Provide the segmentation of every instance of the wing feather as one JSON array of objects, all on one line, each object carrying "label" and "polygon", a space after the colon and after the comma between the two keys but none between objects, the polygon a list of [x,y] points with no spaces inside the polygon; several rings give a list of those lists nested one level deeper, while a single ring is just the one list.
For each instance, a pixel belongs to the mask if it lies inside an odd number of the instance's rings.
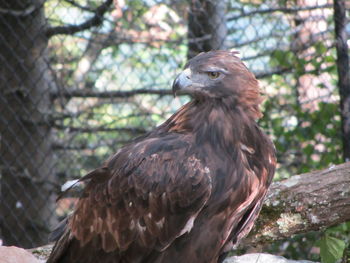
[{"label": "wing feather", "polygon": [[111,158],[104,168],[99,170],[95,178],[91,174],[83,196],[79,201],[75,210],[69,222],[70,229],[74,237],[85,244],[97,238],[101,239],[101,246],[106,252],[116,250],[125,251],[133,242],[140,246],[161,251],[167,247],[179,236],[191,230],[194,220],[209,198],[212,186],[209,171],[196,156],[188,153],[189,143],[177,137],[173,139],[149,139],[127,147]]}]

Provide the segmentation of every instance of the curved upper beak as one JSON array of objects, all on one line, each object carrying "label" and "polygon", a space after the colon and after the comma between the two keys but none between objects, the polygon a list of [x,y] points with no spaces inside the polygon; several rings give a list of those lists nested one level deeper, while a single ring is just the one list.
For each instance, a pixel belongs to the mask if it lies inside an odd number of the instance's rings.
[{"label": "curved upper beak", "polygon": [[188,92],[188,89],[191,85],[192,87],[191,74],[191,69],[189,68],[187,68],[177,76],[173,83],[172,89],[173,91],[173,95],[175,96],[179,94],[184,94]]}]

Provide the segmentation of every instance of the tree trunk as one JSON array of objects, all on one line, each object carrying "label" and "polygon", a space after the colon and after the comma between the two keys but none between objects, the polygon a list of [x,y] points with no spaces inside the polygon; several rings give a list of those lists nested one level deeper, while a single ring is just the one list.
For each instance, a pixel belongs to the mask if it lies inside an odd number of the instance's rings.
[{"label": "tree trunk", "polygon": [[226,0],[211,1],[213,0],[190,0],[190,10],[188,20],[188,36],[189,44],[188,59],[196,55],[201,52],[205,51],[216,50],[225,48],[225,41],[227,33],[226,20],[225,16],[226,12]]},{"label": "tree trunk", "polygon": [[338,85],[340,97],[340,104],[342,127],[343,155],[344,161],[350,161],[350,70],[347,40],[346,26],[347,22],[346,13],[346,0],[334,0],[334,11],[335,33],[336,41],[337,59],[338,81]]},{"label": "tree trunk", "polygon": [[43,0],[16,0],[8,1],[0,0],[0,108],[0,133],[1,137],[0,162],[0,180],[1,184],[0,201],[1,238],[6,245],[15,245],[27,248],[46,244],[50,226],[55,223],[54,210],[55,206],[54,183],[54,158],[51,146],[51,128],[45,119],[51,108],[49,93],[55,86],[55,82],[50,74],[46,49],[47,45],[47,40],[44,34],[46,23],[43,7]]}]

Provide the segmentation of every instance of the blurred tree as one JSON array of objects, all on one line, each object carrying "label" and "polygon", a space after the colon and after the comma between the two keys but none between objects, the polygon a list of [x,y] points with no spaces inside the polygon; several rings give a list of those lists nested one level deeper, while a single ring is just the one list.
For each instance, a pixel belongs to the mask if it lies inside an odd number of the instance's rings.
[{"label": "blurred tree", "polygon": [[[53,109],[50,99],[50,91],[56,89],[56,83],[50,72],[47,53],[47,39],[45,33],[46,24],[42,0],[27,1],[15,0],[13,1],[0,1],[1,20],[0,25],[0,62],[1,66],[0,75],[0,123],[1,145],[0,151],[1,183],[0,211],[1,217],[1,231],[6,245],[18,245],[24,247],[37,246],[46,242],[50,231],[49,226],[56,222],[54,213],[55,199],[54,185],[55,181],[55,162],[51,146],[52,140],[52,130],[47,118]],[[24,231],[28,235],[23,235]]]},{"label": "blurred tree", "polygon": [[50,94],[58,89],[56,80],[51,71],[47,50],[48,38],[60,33],[73,33],[101,23],[102,15],[108,8],[112,1],[108,1],[97,10],[95,17],[79,25],[62,27],[47,27],[46,19],[44,13],[44,2],[39,0],[31,1],[16,1],[0,1],[1,22],[0,27],[0,64],[5,65],[0,72],[1,85],[0,83],[1,101],[0,107],[1,117],[0,133],[1,137],[1,203],[1,232],[5,245],[18,245],[24,247],[31,247],[46,243],[50,229],[57,221],[54,213],[56,192],[55,190],[57,179],[55,172],[56,163],[52,147],[52,118],[54,111]]},{"label": "blurred tree", "polygon": [[212,50],[225,49],[225,41],[227,34],[227,24],[225,15],[227,6],[226,0],[210,1],[212,0],[190,0],[190,8],[188,16],[188,53],[187,57],[190,58],[198,54],[198,53]]},{"label": "blurred tree", "polygon": [[340,109],[341,113],[342,127],[343,157],[344,161],[350,161],[350,73],[348,40],[347,35],[346,29],[347,21],[347,8],[345,0],[334,0],[334,10],[335,32],[336,41],[337,59],[338,85],[340,97]]}]

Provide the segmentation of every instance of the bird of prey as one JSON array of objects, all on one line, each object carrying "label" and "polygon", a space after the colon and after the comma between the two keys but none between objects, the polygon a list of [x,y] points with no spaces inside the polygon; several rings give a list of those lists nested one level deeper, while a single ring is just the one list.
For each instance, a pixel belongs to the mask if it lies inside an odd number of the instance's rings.
[{"label": "bird of prey", "polygon": [[257,125],[256,120],[262,116],[259,106],[262,101],[258,83],[255,77],[235,54],[229,51],[212,51],[201,53],[188,61],[183,71],[175,80],[172,87],[175,95],[186,94],[193,98],[161,125],[145,135],[134,140],[120,149],[101,166],[81,179],[87,184],[73,212],[67,219],[65,228],[55,245],[48,262],[117,263],[158,263],[183,262],[214,263],[221,261],[226,252],[250,231],[260,211],[262,203],[273,177],[276,163],[274,146],[270,140]]}]

